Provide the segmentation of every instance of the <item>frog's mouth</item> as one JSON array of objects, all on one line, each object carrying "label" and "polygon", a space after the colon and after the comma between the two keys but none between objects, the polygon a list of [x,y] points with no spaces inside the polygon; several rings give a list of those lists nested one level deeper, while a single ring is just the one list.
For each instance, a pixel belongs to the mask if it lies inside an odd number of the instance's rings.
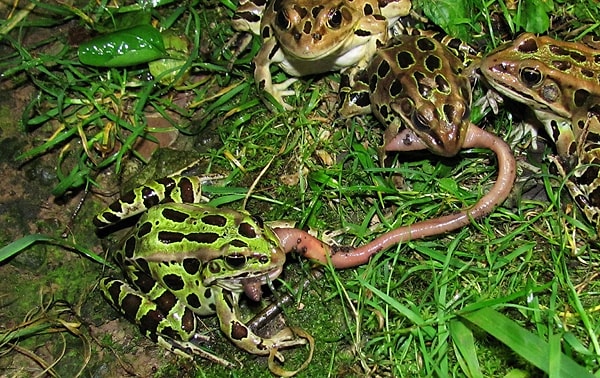
[{"label": "frog's mouth", "polygon": [[283,267],[279,267],[276,269],[272,270],[255,275],[242,277],[242,276],[223,278],[219,280],[217,284],[227,290],[234,292],[239,292],[243,291],[247,297],[254,301],[260,301],[262,297],[262,285],[272,282],[281,274]]}]

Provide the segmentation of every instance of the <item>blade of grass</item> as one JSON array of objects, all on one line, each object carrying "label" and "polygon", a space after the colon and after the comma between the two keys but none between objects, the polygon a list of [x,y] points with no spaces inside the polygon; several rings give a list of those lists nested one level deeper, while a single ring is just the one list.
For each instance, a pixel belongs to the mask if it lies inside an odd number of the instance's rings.
[{"label": "blade of grass", "polygon": [[451,320],[449,330],[453,343],[456,348],[456,354],[459,361],[463,361],[465,365],[461,364],[466,375],[472,378],[484,378],[478,361],[476,348],[472,331],[461,322],[457,320]]},{"label": "blade of grass", "polygon": [[100,256],[94,253],[90,250],[74,243],[71,243],[63,239],[41,234],[31,234],[33,235],[28,235],[9,244],[1,248],[0,249],[0,263],[14,256],[34,244],[39,242],[57,245],[70,250],[75,250],[81,253],[85,256],[97,262],[114,268],[113,266]]},{"label": "blade of grass", "polygon": [[[506,345],[513,351],[546,373],[550,375],[550,368],[556,369],[552,375],[556,377],[567,378],[580,378],[593,377],[593,375],[579,365],[569,357],[562,353],[552,353],[551,346],[544,340],[529,332],[507,317],[497,311],[487,307],[474,312],[462,314],[460,316],[479,327]],[[556,361],[551,361],[551,357],[555,359],[560,356],[560,366],[556,366]]]}]

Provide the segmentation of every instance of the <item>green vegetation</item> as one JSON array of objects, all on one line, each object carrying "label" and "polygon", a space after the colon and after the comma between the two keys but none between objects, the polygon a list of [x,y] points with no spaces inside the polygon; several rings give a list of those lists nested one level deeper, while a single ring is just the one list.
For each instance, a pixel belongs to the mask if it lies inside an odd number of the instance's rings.
[{"label": "green vegetation", "polygon": [[[105,271],[104,264],[84,260],[72,250],[102,262],[99,240],[92,236],[91,216],[104,204],[92,204],[101,194],[113,193],[143,167],[154,176],[163,176],[188,165],[184,158],[168,159],[169,152],[148,150],[148,144],[182,150],[189,159],[202,161],[202,173],[224,174],[227,186],[206,188],[211,204],[245,208],[265,220],[290,219],[344,245],[360,245],[399,226],[448,214],[473,204],[490,188],[497,172],[494,157],[489,151],[467,150],[450,159],[424,153],[396,156],[384,166],[377,158],[383,130],[374,116],[336,119],[338,73],[304,78],[293,84],[297,94],[286,100],[295,110],[273,113],[258,97],[250,63],[261,44],[257,37],[236,56],[230,20],[236,5],[225,0],[186,2],[164,1],[155,7],[99,1],[77,4],[33,2],[8,17],[10,9],[0,9],[1,78],[15,92],[26,86],[35,91],[24,104],[18,136],[27,146],[15,157],[21,168],[46,158],[57,170],[51,187],[36,188],[67,199],[84,190],[91,192],[68,241],[60,239],[62,228],[49,236],[16,232],[0,248],[0,274],[7,280],[0,294],[0,368],[15,369],[15,354],[32,355],[42,345],[51,345],[59,362],[48,370],[50,375],[109,375],[122,367],[139,374],[134,361],[146,353],[140,364],[154,364],[156,376],[173,376],[174,371],[187,376],[269,376],[266,360],[238,350],[219,333],[216,319],[206,319],[207,331],[215,341],[206,348],[243,366],[233,372],[207,362],[168,358],[123,321],[118,322],[119,331],[82,336],[74,328],[97,328],[116,317],[94,286]],[[479,124],[510,140],[520,165],[513,196],[491,214],[456,232],[400,245],[375,256],[369,264],[340,272],[325,267],[325,276],[298,290],[313,264],[291,255],[278,294],[293,292],[297,300],[284,311],[288,324],[301,327],[316,338],[314,362],[298,376],[381,376],[554,377],[598,376],[600,368],[598,261],[600,257],[595,231],[572,201],[561,180],[552,174],[551,164],[527,148],[529,140],[513,140],[512,115],[504,108],[498,115],[488,114]],[[414,1],[414,10],[431,20],[425,27],[436,25],[486,52],[526,30],[570,40],[599,34],[600,8],[595,0],[559,1],[526,0],[518,3],[457,1],[431,2]],[[142,23],[186,37],[189,49],[168,55],[178,63],[164,66],[163,76],[151,76],[145,58],[130,63],[85,65],[78,59],[76,34],[104,34],[133,27]],[[46,256],[45,264],[61,264],[65,278],[14,260],[36,242],[65,247]],[[75,335],[75,341],[63,343],[83,352],[74,357],[63,356],[61,338],[45,338],[20,346],[34,335],[44,336],[49,328],[55,333]],[[45,295],[16,300],[12,296],[19,286],[11,282],[25,283]],[[306,356],[293,350],[284,352],[294,367]],[[273,81],[282,82],[288,77],[276,68]],[[54,362],[35,362],[38,374]],[[540,147],[545,155],[553,154],[552,145]],[[35,317],[18,312],[28,305]],[[74,366],[72,372],[61,366],[61,360]],[[475,97],[481,97],[484,91],[478,83]]]}]

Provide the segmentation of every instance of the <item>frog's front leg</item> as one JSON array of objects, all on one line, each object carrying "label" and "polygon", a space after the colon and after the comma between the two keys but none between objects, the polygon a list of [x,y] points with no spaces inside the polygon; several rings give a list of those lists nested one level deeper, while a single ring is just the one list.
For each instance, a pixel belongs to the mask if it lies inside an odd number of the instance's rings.
[{"label": "frog's front leg", "polygon": [[288,328],[286,328],[270,338],[263,338],[257,335],[244,324],[239,318],[239,308],[238,304],[239,294],[223,290],[222,288],[214,288],[216,311],[221,325],[221,330],[227,335],[229,339],[239,347],[253,354],[260,355],[270,355],[275,349],[275,357],[283,363],[284,358],[277,350],[284,348],[307,344],[307,340],[302,338],[295,338],[293,332]]},{"label": "frog's front leg", "polygon": [[105,278],[100,281],[100,288],[108,302],[119,312],[123,314],[126,318],[140,328],[141,333],[166,349],[182,357],[191,358],[196,355],[227,367],[232,367],[233,364],[200,348],[197,344],[203,341],[207,341],[208,337],[197,333],[197,317],[186,306],[171,293],[159,285],[149,276],[140,274],[136,283],[150,291],[145,293],[118,279]]},{"label": "frog's front leg", "polygon": [[[269,94],[280,104],[287,110],[292,110],[293,107],[284,102],[283,97],[294,95],[295,91],[287,88],[298,79],[292,78],[278,84],[273,84],[270,69],[271,63],[279,63],[283,61],[284,57],[276,38],[273,37],[266,40],[253,61],[254,65],[254,77],[257,85],[260,91],[264,91]],[[269,30],[269,28],[264,28]]]}]

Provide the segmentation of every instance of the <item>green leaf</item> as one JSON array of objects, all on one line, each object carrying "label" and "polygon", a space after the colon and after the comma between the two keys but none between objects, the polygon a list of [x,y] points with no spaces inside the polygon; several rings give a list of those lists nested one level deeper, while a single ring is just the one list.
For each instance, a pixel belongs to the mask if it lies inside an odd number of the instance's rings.
[{"label": "green leaf", "polygon": [[552,366],[552,376],[564,378],[591,378],[594,376],[574,361],[568,356],[556,350],[554,342],[552,347],[545,341],[539,337],[529,332],[518,324],[502,314],[488,307],[473,312],[461,314],[460,316],[479,327],[506,345],[513,351],[549,375]]},{"label": "green leaf", "polygon": [[424,0],[414,1],[422,10],[426,17],[430,19],[434,23],[442,28],[448,35],[459,38],[462,40],[469,42],[472,36],[472,30],[469,24],[471,17],[471,10],[470,3],[464,0],[422,1]]},{"label": "green leaf", "polygon": [[159,31],[150,25],[139,25],[131,28],[118,31],[101,36],[80,45],[78,51],[79,58],[82,63],[88,65],[102,67],[122,67],[131,66],[152,61],[161,58],[168,57],[164,44],[162,35]]},{"label": "green leaf", "polygon": [[539,0],[529,0],[524,2],[520,13],[520,17],[515,18],[515,22],[527,32],[538,33],[543,33],[549,30],[550,24],[549,12],[553,10],[553,5],[551,1]]},{"label": "green leaf", "polygon": [[63,239],[40,234],[31,234],[19,239],[0,249],[0,263],[12,257],[36,243],[40,242],[62,246],[62,247],[75,250],[95,261],[108,266],[112,265],[108,263],[103,258],[94,253],[90,250],[77,244],[71,243]]},{"label": "green leaf", "polygon": [[474,339],[472,331],[461,322],[457,320],[451,320],[449,329],[452,340],[457,349],[457,356],[460,361],[464,361],[465,365],[464,369],[467,376],[474,378],[483,378],[483,373],[482,373],[478,362]]}]

